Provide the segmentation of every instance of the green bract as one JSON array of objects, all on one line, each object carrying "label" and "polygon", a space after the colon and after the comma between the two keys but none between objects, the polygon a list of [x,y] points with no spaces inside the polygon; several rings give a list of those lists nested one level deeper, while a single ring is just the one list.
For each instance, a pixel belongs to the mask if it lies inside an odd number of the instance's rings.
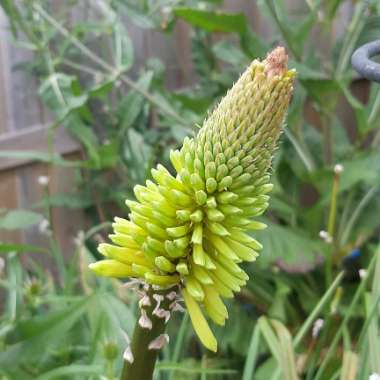
[{"label": "green bract", "polygon": [[227,310],[222,301],[222,297],[229,298],[246,284],[249,276],[238,266],[242,261],[255,261],[262,246],[246,232],[265,228],[263,224],[251,219],[264,212],[268,205],[268,193],[272,188],[269,172],[273,155],[293,88],[294,70],[287,70],[287,57],[283,48],[275,48],[263,62],[255,60],[249,67],[206,120],[195,139],[185,138],[182,149],[171,152],[170,158],[177,174],[173,176],[162,164],[151,170],[154,181],[148,180],[145,186],[138,185],[134,189],[137,201],[126,201],[130,209],[129,220],[116,218],[113,226],[115,233],[109,237],[114,244],[101,244],[98,249],[107,259],[91,265],[92,269],[100,275],[116,277],[134,277],[142,279],[149,284],[167,287],[179,285],[195,329],[200,339],[207,348],[216,351],[217,343],[203,315],[202,310],[217,324],[223,325],[228,315]]}]

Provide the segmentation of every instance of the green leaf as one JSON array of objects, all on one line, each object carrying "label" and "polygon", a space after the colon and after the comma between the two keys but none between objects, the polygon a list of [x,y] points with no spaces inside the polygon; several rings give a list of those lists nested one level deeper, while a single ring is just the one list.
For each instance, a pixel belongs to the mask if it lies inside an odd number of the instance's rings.
[{"label": "green leaf", "polygon": [[134,58],[134,54],[133,45],[128,33],[128,32],[121,23],[117,22],[114,27],[114,51],[116,63],[117,67],[125,71],[131,68],[133,63]]},{"label": "green leaf", "polygon": [[358,377],[356,377],[358,370],[359,359],[359,355],[354,352],[350,351],[344,351],[343,356],[343,361],[341,371],[340,380],[354,380]]},{"label": "green leaf", "polygon": [[378,39],[380,35],[380,15],[371,15],[366,18],[366,21],[364,26],[359,36],[356,46],[360,46],[364,44]]},{"label": "green leaf", "polygon": [[70,306],[66,306],[58,310],[43,314],[17,322],[14,330],[14,334],[10,334],[7,338],[7,342],[12,344],[31,339],[36,337],[49,336],[49,334],[55,335],[58,331],[58,327],[61,323],[66,324],[72,317],[74,311],[79,310],[84,311],[83,307],[89,302],[89,299],[80,297],[80,301],[73,302]]},{"label": "green leaf", "polygon": [[116,78],[112,77],[113,78],[107,78],[103,81],[93,86],[88,92],[89,96],[91,97],[95,97],[104,98],[112,89],[114,85]]},{"label": "green leaf", "polygon": [[[218,350],[227,351],[230,349],[242,356],[244,356],[248,350],[250,342],[250,336],[246,331],[252,327],[252,317],[242,309],[242,306],[235,302],[232,302],[227,305],[229,317],[226,325],[222,327],[218,326],[212,327],[218,342]],[[239,325],[239,330],[232,327]]]},{"label": "green leaf", "polygon": [[62,377],[66,377],[70,376],[70,378],[75,378],[79,376],[90,375],[97,375],[102,372],[103,368],[99,365],[89,365],[72,364],[65,366],[56,368],[41,375],[35,378],[35,380],[55,380]]},{"label": "green leaf", "polygon": [[[179,361],[181,350],[182,352],[185,347],[185,340],[186,336],[189,326],[189,314],[187,313],[185,314],[184,314],[180,325],[178,330],[178,326],[175,332],[177,332],[175,345],[174,343],[173,348],[173,352],[171,357],[171,361],[174,363],[178,363]],[[175,372],[172,372],[172,376],[171,374],[170,380],[174,380]]]},{"label": "green leaf", "polygon": [[286,310],[287,298],[292,289],[288,285],[277,279],[275,281],[276,289],[275,293],[273,297],[273,301],[267,313],[269,317],[279,320],[285,323],[287,322],[287,315]]},{"label": "green leaf", "polygon": [[[301,63],[291,59],[289,61],[289,67],[296,69],[297,73],[297,77],[301,80],[316,80],[314,81],[324,80],[328,79],[324,73],[315,68],[314,69],[314,65]],[[306,81],[306,88],[308,83]]]},{"label": "green leaf", "polygon": [[[359,152],[346,160],[339,162],[344,166],[344,171],[340,177],[339,192],[342,192],[350,189],[360,183],[364,183],[368,185],[380,185],[380,168],[378,164],[380,161],[380,152],[375,150],[373,151]],[[333,171],[330,169],[322,169],[311,174],[310,178],[322,195],[320,201],[320,202],[324,202],[328,201],[330,197],[330,193],[325,191],[326,188],[330,188],[333,180]]]},{"label": "green leaf", "polygon": [[100,168],[100,156],[98,139],[92,129],[84,124],[78,117],[74,117],[69,119],[67,123],[65,123],[66,129],[82,143],[85,148],[91,160],[91,164],[96,168]]},{"label": "green leaf", "polygon": [[86,103],[88,99],[87,95],[82,93],[78,94],[74,94],[75,87],[79,85],[75,77],[62,73],[55,73],[48,76],[42,83],[39,89],[39,94],[46,105],[56,114],[57,118],[56,123],[62,122],[70,113],[83,107]]},{"label": "green leaf", "polygon": [[63,123],[66,129],[80,141],[86,149],[87,153],[95,167],[99,167],[100,159],[98,152],[98,140],[92,129],[87,124],[92,123],[92,115],[86,104],[88,100],[88,94],[82,91],[81,85],[76,77],[62,73],[54,73],[46,78],[40,87],[39,93],[44,102],[56,115],[55,126]]},{"label": "green leaf", "polygon": [[295,355],[292,343],[292,338],[286,327],[280,322],[263,316],[258,319],[258,326],[273,356],[276,360],[278,364],[275,374],[272,373],[273,378],[279,378],[280,372],[281,370],[281,379],[288,380],[299,380],[296,369]]},{"label": "green leaf", "polygon": [[331,285],[329,287],[324,293],[317,303],[313,308],[306,319],[300,327],[298,331],[293,340],[293,346],[296,350],[306,335],[317,318],[322,312],[329,304],[331,299],[335,293],[337,288],[341,283],[344,277],[344,272],[340,272],[335,278]]},{"label": "green leaf", "polygon": [[175,363],[165,362],[159,362],[156,366],[158,371],[177,371],[178,373],[191,374],[198,374],[221,375],[236,375],[237,371],[238,370],[230,369],[206,368],[202,368],[201,365],[194,364],[196,363],[192,360],[188,362]]},{"label": "green leaf", "polygon": [[212,46],[212,50],[217,58],[232,65],[237,67],[249,64],[249,60],[235,44],[229,41],[224,40]]},{"label": "green leaf", "polygon": [[283,269],[289,272],[306,272],[314,268],[316,264],[317,258],[323,251],[323,245],[319,239],[314,240],[310,238],[302,232],[296,229],[282,226],[265,221],[268,226],[268,228],[255,234],[255,236],[263,245],[263,249],[260,254],[260,260],[257,262],[266,267],[276,262]]},{"label": "green leaf", "polygon": [[0,217],[0,229],[13,230],[20,229],[24,229],[36,224],[37,224],[42,220],[43,216],[40,214],[27,210],[20,209],[16,209],[10,211],[5,214],[7,215]]},{"label": "green leaf", "polygon": [[[136,121],[144,106],[146,104],[145,99],[141,93],[133,90],[130,90],[125,98],[120,102],[118,111],[120,119],[120,135],[123,135],[128,128],[132,126]],[[153,78],[153,71],[147,71],[140,77],[136,83],[136,86],[143,91],[147,91],[151,85]]]},{"label": "green leaf", "polygon": [[275,334],[269,322],[270,320],[266,317],[263,316],[258,319],[257,324],[258,325],[263,336],[266,341],[269,348],[272,353],[273,357],[277,360],[278,364],[281,360],[281,353],[278,339]]},{"label": "green leaf", "polygon": [[33,252],[42,253],[46,253],[49,252],[45,249],[41,247],[36,246],[27,244],[18,244],[6,243],[0,242],[0,254],[4,253],[17,252],[15,253]]},{"label": "green leaf", "polygon": [[287,328],[280,322],[275,320],[270,320],[271,323],[277,335],[279,341],[280,355],[280,362],[279,362],[282,372],[284,380],[299,380],[296,370],[295,355],[292,345],[292,338]]},{"label": "green leaf", "polygon": [[257,324],[255,326],[252,333],[251,340],[248,352],[246,358],[244,367],[242,380],[250,380],[252,379],[255,368],[255,366],[259,352],[260,338],[260,330]]},{"label": "green leaf", "polygon": [[108,141],[102,145],[99,149],[98,153],[99,153],[100,162],[99,167],[103,169],[110,168],[112,168],[116,166],[119,160],[119,151],[120,143],[118,139],[116,139],[112,141]]},{"label": "green leaf", "polygon": [[324,4],[326,11],[326,16],[327,16],[329,20],[333,20],[340,5],[343,1],[344,0],[328,0],[330,1],[325,1]]},{"label": "green leaf", "polygon": [[46,207],[46,206],[53,207],[62,207],[69,208],[73,209],[86,208],[92,205],[94,201],[91,198],[87,193],[61,193],[53,194],[37,203],[33,204],[33,208]]},{"label": "green leaf", "polygon": [[60,155],[56,154],[51,154],[46,152],[32,151],[24,150],[20,151],[16,150],[2,150],[0,153],[0,158],[4,157],[5,158],[13,158],[23,160],[28,160],[49,163],[59,166],[70,167],[88,167],[88,162],[84,161],[72,160],[67,160],[63,159]]},{"label": "green leaf", "polygon": [[251,29],[247,29],[245,33],[240,36],[240,41],[241,47],[246,55],[251,59],[254,59],[258,57],[264,57],[271,47],[267,44],[265,40],[261,38],[255,33]]},{"label": "green leaf", "polygon": [[315,23],[316,18],[318,14],[318,10],[317,7],[310,12],[302,14],[298,19],[290,19],[288,16],[289,13],[283,0],[258,0],[258,5],[263,14],[273,23],[276,25],[281,35],[281,38],[285,41],[293,55],[300,61],[304,50],[304,44],[307,38],[310,34],[311,29]]},{"label": "green leaf", "polygon": [[7,339],[8,346],[0,354],[0,368],[8,368],[10,372],[16,371],[18,366],[24,364],[19,358],[24,358],[24,363],[28,362],[31,364],[35,364],[37,360],[44,360],[48,354],[50,348],[63,342],[62,338],[66,335],[83,314],[94,299],[94,297],[79,297],[79,301],[73,302],[68,306],[64,306],[59,310],[33,317],[16,323],[12,332],[8,334]]},{"label": "green leaf", "polygon": [[370,126],[368,122],[367,121],[367,114],[366,110],[364,106],[351,92],[349,88],[349,84],[343,83],[339,83],[340,87],[348,102],[354,110],[356,119],[358,126],[359,131],[362,135],[363,134],[370,130]]},{"label": "green leaf", "polygon": [[[377,319],[378,313],[374,312],[375,317],[372,317],[369,323],[368,332],[369,357],[370,368],[372,372],[380,372],[380,351],[379,336],[378,317]],[[365,303],[366,313],[368,320],[371,316],[371,312],[375,306],[378,308],[374,294],[366,293],[365,298]],[[377,278],[379,278],[379,273],[377,273]]]},{"label": "green leaf", "polygon": [[212,98],[208,97],[204,97],[193,95],[189,95],[187,90],[186,93],[174,93],[173,92],[172,97],[175,101],[179,101],[182,106],[188,110],[190,110],[198,114],[203,115],[205,114],[207,110],[211,105],[213,101]]},{"label": "green leaf", "polygon": [[253,378],[253,380],[265,380],[272,379],[272,377],[278,367],[276,360],[272,357],[270,357],[261,364],[257,369]]},{"label": "green leaf", "polygon": [[340,91],[339,84],[335,80],[331,79],[326,79],[321,78],[317,79],[307,79],[301,80],[302,85],[304,86],[307,91],[309,96],[313,98],[318,104],[322,104],[324,108],[334,109],[335,105],[337,101],[337,95]]},{"label": "green leaf", "polygon": [[181,18],[192,25],[210,32],[216,32],[237,33],[241,35],[244,35],[247,29],[247,23],[244,14],[240,13],[232,13],[214,12],[190,8],[174,8],[174,13],[177,17]]},{"label": "green leaf", "polygon": [[129,169],[129,174],[133,184],[142,183],[145,181],[147,175],[151,164],[152,154],[152,147],[145,143],[143,135],[131,128],[130,128],[127,133],[126,143],[124,149],[124,158]]}]

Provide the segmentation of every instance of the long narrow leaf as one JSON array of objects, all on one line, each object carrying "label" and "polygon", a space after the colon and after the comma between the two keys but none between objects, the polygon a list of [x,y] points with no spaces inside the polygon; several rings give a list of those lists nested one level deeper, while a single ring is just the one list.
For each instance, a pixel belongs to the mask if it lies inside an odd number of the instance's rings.
[{"label": "long narrow leaf", "polygon": [[310,314],[304,323],[301,327],[294,339],[293,343],[295,348],[297,348],[319,314],[324,308],[327,304],[344,277],[344,272],[340,272],[336,278],[314,309]]},{"label": "long narrow leaf", "polygon": [[72,378],[81,375],[81,376],[86,375],[98,375],[101,371],[101,366],[97,365],[72,365],[74,364],[57,368],[56,368],[34,379],[37,380],[54,380],[63,377],[68,377]]},{"label": "long narrow leaf", "polygon": [[253,331],[249,348],[245,362],[245,366],[244,367],[242,380],[251,380],[252,378],[255,367],[256,362],[259,349],[260,337],[260,330],[258,326],[259,325],[256,325],[253,330]]},{"label": "long narrow leaf", "polygon": [[340,380],[355,380],[358,369],[358,356],[356,353],[349,351],[345,351],[343,355],[343,361],[341,373],[340,378]]},{"label": "long narrow leaf", "polygon": [[260,329],[260,331],[265,339],[267,343],[270,350],[277,361],[279,364],[281,361],[281,355],[279,346],[279,342],[275,334],[266,317],[260,317],[257,323]]},{"label": "long narrow leaf", "polygon": [[[363,294],[365,290],[366,285],[368,281],[368,276],[366,276],[361,282],[354,295],[351,303],[346,312],[342,322],[340,326],[336,332],[334,337],[314,378],[314,380],[320,380],[332,356],[335,351],[343,332],[343,328],[348,322],[351,317],[360,298]],[[368,268],[368,275],[370,275],[374,269],[376,254],[372,258]],[[380,252],[380,243],[376,250],[376,252]]]},{"label": "long narrow leaf", "polygon": [[292,344],[292,340],[291,336],[289,332],[284,325],[280,322],[275,320],[271,320],[271,324],[272,324],[277,334],[279,340],[281,360],[280,363],[283,375],[284,380],[298,380],[298,376],[296,371],[295,356]]}]

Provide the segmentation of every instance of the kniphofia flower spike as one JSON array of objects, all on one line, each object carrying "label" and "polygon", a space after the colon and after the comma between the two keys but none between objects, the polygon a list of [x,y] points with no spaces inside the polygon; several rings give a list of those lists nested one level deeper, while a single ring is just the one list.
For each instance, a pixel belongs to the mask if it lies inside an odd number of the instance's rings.
[{"label": "kniphofia flower spike", "polygon": [[110,235],[113,244],[100,244],[99,251],[108,259],[89,265],[99,275],[122,278],[127,277],[139,278],[148,284],[164,287],[179,287],[192,321],[193,326],[204,346],[213,351],[217,350],[217,342],[203,314],[219,325],[224,325],[228,312],[221,298],[230,298],[246,284],[248,276],[238,265],[244,261],[255,261],[262,245],[250,235],[250,231],[262,229],[265,225],[252,219],[263,213],[267,207],[272,186],[269,181],[272,156],[282,129],[283,120],[292,94],[295,71],[287,69],[287,56],[283,47],[277,47],[262,62],[255,59],[206,120],[195,138],[185,138],[182,148],[171,152],[170,159],[177,174],[174,176],[161,164],[151,171],[154,181],[148,180],[145,186],[137,185],[134,190],[137,201],[126,201],[130,209],[129,220],[115,217],[114,234]]}]

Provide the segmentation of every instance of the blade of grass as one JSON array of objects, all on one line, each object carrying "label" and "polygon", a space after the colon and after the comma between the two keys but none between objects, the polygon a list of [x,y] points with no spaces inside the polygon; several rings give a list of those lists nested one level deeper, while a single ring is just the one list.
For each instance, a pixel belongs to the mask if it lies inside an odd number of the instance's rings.
[{"label": "blade of grass", "polygon": [[37,380],[53,380],[59,378],[65,377],[66,378],[70,378],[81,375],[96,375],[100,373],[102,369],[100,365],[74,365],[72,364],[70,365],[56,368],[34,379]]},{"label": "blade of grass", "polygon": [[375,268],[372,285],[372,291],[370,294],[366,294],[366,309],[368,324],[368,338],[369,360],[369,365],[372,372],[380,373],[380,344],[379,340],[378,317],[378,311],[379,309],[378,304],[380,297],[380,249],[377,255]]},{"label": "blade of grass", "polygon": [[[202,357],[202,362],[201,360],[202,365],[202,369],[207,369],[207,357],[205,353]],[[201,379],[199,380],[207,380],[207,373],[206,371],[201,373]]]},{"label": "blade of grass", "polygon": [[358,369],[358,362],[359,362],[357,354],[351,351],[345,351],[343,355],[343,362],[341,371],[340,380],[355,380]]},{"label": "blade of grass", "polygon": [[362,1],[357,3],[353,16],[349,25],[343,41],[342,47],[339,54],[338,62],[336,66],[336,72],[335,74],[338,79],[340,79],[347,68],[349,63],[349,61],[354,49],[360,34],[365,24],[365,20],[366,18],[364,14],[369,4],[369,1]]},{"label": "blade of grass", "polygon": [[378,297],[376,301],[372,304],[372,308],[370,310],[366,309],[366,319],[364,324],[362,328],[358,339],[357,340],[357,347],[359,347],[368,346],[366,340],[367,336],[367,332],[371,323],[372,319],[378,315],[378,309],[380,302],[380,297]]},{"label": "blade of grass", "polygon": [[[340,272],[334,281],[321,299],[303,324],[293,340],[293,348],[296,349],[303,339],[311,327],[317,317],[327,304],[337,288],[340,284],[343,278],[344,274],[343,272]],[[274,379],[278,379],[280,372],[279,368],[275,373],[273,377]]]},{"label": "blade of grass", "polygon": [[[317,368],[320,361],[321,355],[327,342],[330,340],[331,332],[334,328],[333,317],[331,314],[326,314],[324,321],[323,328],[319,336],[318,337],[316,345],[313,348],[310,359],[309,358],[305,380],[314,380],[314,376]],[[339,378],[339,372],[338,375]]]},{"label": "blade of grass", "polygon": [[258,326],[268,346],[279,366],[278,370],[274,371],[272,379],[278,379],[282,373],[281,379],[288,380],[299,380],[296,372],[295,357],[290,333],[281,322],[274,320],[270,320],[265,317],[260,317],[258,321]]},{"label": "blade of grass", "polygon": [[362,349],[360,353],[361,358],[359,371],[357,380],[368,380],[370,375],[369,363],[368,346],[369,345],[365,344]]},{"label": "blade of grass", "polygon": [[48,253],[48,250],[42,247],[40,247],[28,244],[22,244],[4,243],[0,242],[0,254],[7,254],[11,252],[18,253],[26,253],[30,252],[39,253]]},{"label": "blade of grass", "polygon": [[373,280],[372,283],[372,291],[373,299],[376,300],[380,298],[380,248],[375,252],[377,252],[376,263]]},{"label": "blade of grass", "polygon": [[377,309],[377,304],[374,304],[372,295],[367,293],[365,299],[367,318],[370,321],[368,325],[368,337],[369,359],[369,365],[372,372],[380,373],[380,347],[378,326],[378,322],[377,318],[372,317],[377,313],[371,313],[371,311]]},{"label": "blade of grass", "polygon": [[327,304],[330,299],[334,293],[336,289],[340,284],[343,278],[344,274],[343,272],[340,272],[324,295],[310,314],[299,330],[295,337],[293,341],[293,345],[295,349],[296,349],[311,327],[317,317]]},{"label": "blade of grass", "polygon": [[317,372],[315,376],[314,380],[320,380],[332,356],[335,351],[343,332],[343,328],[348,322],[351,317],[360,298],[363,294],[368,281],[368,278],[373,271],[376,260],[377,252],[380,251],[380,243],[374,255],[371,260],[368,269],[367,276],[363,278],[355,293],[351,303],[346,312],[342,322],[339,328],[336,332],[334,337]]},{"label": "blade of grass", "polygon": [[301,160],[304,164],[308,172],[312,172],[315,168],[315,164],[312,158],[310,153],[303,147],[292,133],[288,128],[284,128],[284,133],[291,143],[299,156]]},{"label": "blade of grass", "polygon": [[345,351],[351,351],[352,343],[351,344],[351,339],[349,330],[347,326],[344,326],[342,334],[343,340],[343,347]]},{"label": "blade of grass", "polygon": [[10,285],[7,297],[7,303],[8,317],[12,320],[16,320],[18,312],[19,294],[20,293],[19,286],[21,286],[22,280],[22,270],[20,266],[19,259],[15,253],[11,253],[8,257],[7,262],[7,277],[9,281],[9,285]]},{"label": "blade of grass", "polygon": [[273,0],[267,0],[266,4],[267,8],[269,11],[273,20],[277,26],[282,36],[286,42],[288,48],[297,60],[297,61],[301,61],[302,58],[294,45],[294,42],[292,37],[288,29],[282,22],[278,14],[277,13],[276,8],[273,2]]},{"label": "blade of grass", "polygon": [[245,366],[244,367],[242,380],[251,380],[253,376],[253,374],[255,367],[257,356],[259,352],[260,334],[260,330],[258,326],[256,325],[253,330],[251,338],[250,344],[245,362]]},{"label": "blade of grass", "polygon": [[[189,317],[188,313],[186,313],[183,317],[176,339],[176,341],[171,361],[174,363],[178,363],[181,351],[182,351],[185,338],[188,327]],[[170,376],[169,380],[174,380],[176,374],[174,369]]]},{"label": "blade of grass", "polygon": [[279,342],[270,325],[267,318],[265,317],[260,317],[257,322],[261,332],[267,343],[270,350],[278,363],[282,362],[281,361],[281,355],[279,346]]},{"label": "blade of grass", "polygon": [[363,210],[368,204],[375,195],[378,190],[378,186],[372,186],[360,201],[357,206],[352,213],[350,218],[346,225],[346,226],[342,234],[340,245],[342,246],[346,244],[348,240],[352,230],[358,218]]},{"label": "blade of grass", "polygon": [[272,324],[276,332],[279,339],[281,359],[281,363],[280,364],[283,372],[284,380],[299,380],[296,370],[295,358],[295,354],[293,348],[291,335],[285,326],[280,322],[275,320],[271,320],[271,324]]},{"label": "blade of grass", "polygon": [[180,373],[187,374],[201,374],[205,373],[211,375],[236,375],[237,371],[233,369],[229,369],[205,368],[193,366],[191,368],[182,366],[183,365],[160,362],[156,364],[156,369],[161,372],[162,371],[176,371]]}]

